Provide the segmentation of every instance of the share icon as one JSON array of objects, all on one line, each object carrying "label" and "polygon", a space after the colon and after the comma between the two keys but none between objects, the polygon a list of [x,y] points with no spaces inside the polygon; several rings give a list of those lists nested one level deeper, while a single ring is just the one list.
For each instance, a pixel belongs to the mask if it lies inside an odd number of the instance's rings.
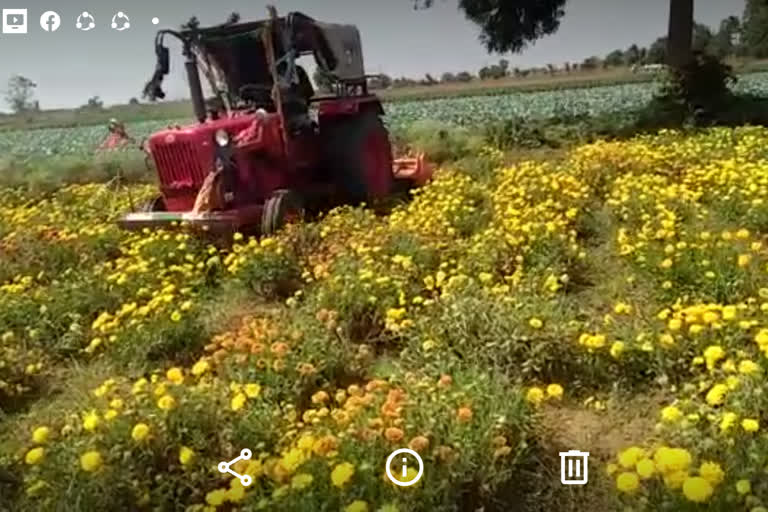
[{"label": "share icon", "polygon": [[249,486],[252,482],[252,477],[248,475],[242,475],[237,473],[230,468],[232,465],[242,460],[249,460],[252,456],[251,450],[247,449],[243,449],[238,457],[228,462],[224,461],[218,464],[218,470],[222,473],[228,473],[238,478],[243,486]]}]

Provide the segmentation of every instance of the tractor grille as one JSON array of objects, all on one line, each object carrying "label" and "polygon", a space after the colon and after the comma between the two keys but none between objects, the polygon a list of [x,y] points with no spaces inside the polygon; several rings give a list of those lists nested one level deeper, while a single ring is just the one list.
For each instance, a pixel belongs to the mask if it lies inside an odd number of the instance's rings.
[{"label": "tractor grille", "polygon": [[173,143],[160,145],[154,149],[153,154],[157,164],[159,177],[162,184],[167,186],[178,185],[197,186],[201,185],[205,178],[206,172],[203,168],[201,159],[193,142],[179,141]]}]

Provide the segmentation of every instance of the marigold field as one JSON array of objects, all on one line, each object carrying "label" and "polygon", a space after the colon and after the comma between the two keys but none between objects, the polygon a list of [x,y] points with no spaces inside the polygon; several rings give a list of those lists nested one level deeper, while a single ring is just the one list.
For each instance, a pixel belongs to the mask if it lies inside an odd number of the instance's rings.
[{"label": "marigold field", "polygon": [[[685,134],[669,131],[618,142],[599,142],[521,162],[487,146],[474,158],[443,166],[432,183],[390,209],[341,208],[317,221],[289,227],[274,238],[213,241],[181,232],[124,233],[112,223],[117,215],[153,193],[154,187],[92,184],[64,187],[43,195],[0,188],[0,510],[279,510],[344,511],[525,510],[768,511],[768,239],[768,129],[746,127]],[[398,488],[385,477],[384,460],[401,446],[417,450],[425,461],[424,477],[414,487]],[[590,482],[582,488],[560,486],[558,450],[590,451]],[[217,463],[234,457],[245,447],[255,455],[234,468],[254,478],[251,487],[217,471]]]}]

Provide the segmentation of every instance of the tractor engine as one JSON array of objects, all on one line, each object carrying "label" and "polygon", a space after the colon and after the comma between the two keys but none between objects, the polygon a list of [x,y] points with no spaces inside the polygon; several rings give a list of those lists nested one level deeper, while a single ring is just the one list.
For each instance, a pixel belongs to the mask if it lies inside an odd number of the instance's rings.
[{"label": "tractor engine", "polygon": [[[274,115],[243,114],[239,116],[176,128],[169,128],[153,135],[149,140],[149,149],[156,165],[160,188],[164,198],[167,211],[187,211],[192,209],[197,195],[209,172],[216,168],[217,161],[229,167],[223,172],[232,172],[234,179],[236,198],[235,204],[264,195],[260,190],[272,190],[268,182],[271,174],[266,163],[282,156],[279,119]],[[224,131],[231,141],[226,155],[216,142],[216,134]],[[247,140],[240,135],[251,135]]]}]

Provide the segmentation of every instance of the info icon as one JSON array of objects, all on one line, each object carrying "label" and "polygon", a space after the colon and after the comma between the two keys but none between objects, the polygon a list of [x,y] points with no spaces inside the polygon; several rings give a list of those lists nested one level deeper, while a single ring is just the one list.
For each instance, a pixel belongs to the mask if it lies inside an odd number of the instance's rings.
[{"label": "info icon", "polygon": [[43,30],[47,32],[55,32],[60,27],[61,23],[61,19],[58,13],[54,11],[47,11],[41,15],[40,20],[40,25]]},{"label": "info icon", "polygon": [[2,9],[2,33],[7,34],[27,34],[27,9]]}]

